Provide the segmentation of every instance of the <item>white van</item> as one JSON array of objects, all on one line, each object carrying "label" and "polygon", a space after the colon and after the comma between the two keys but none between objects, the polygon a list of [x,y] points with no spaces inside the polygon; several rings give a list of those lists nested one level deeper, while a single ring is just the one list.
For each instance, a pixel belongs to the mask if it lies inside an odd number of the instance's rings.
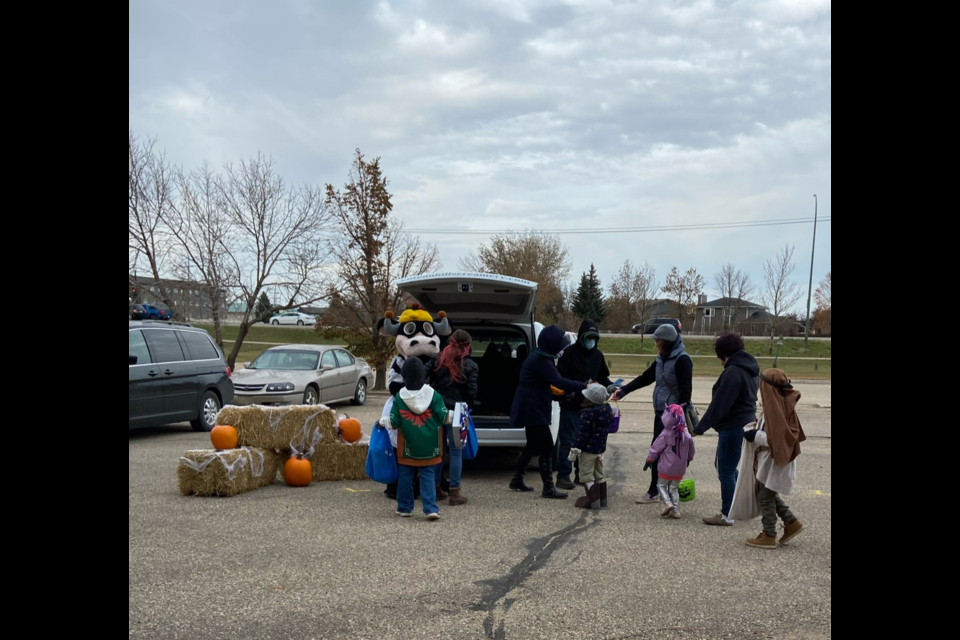
[{"label": "white van", "polygon": [[[472,340],[472,356],[479,368],[477,399],[472,413],[480,447],[522,447],[526,441],[523,425],[510,424],[510,410],[519,379],[520,366],[536,346],[536,342],[543,325],[533,319],[538,289],[536,282],[498,274],[463,272],[439,272],[400,279],[396,283],[400,290],[408,294],[435,318],[439,311],[445,311],[452,330],[463,329],[470,333]],[[553,401],[553,415],[550,427],[555,442],[559,424],[559,404]]]}]

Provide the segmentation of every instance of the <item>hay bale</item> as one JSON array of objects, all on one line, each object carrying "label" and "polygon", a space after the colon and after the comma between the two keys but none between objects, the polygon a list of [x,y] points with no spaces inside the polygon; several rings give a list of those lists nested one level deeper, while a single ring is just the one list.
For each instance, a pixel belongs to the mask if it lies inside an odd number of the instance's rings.
[{"label": "hay bale", "polygon": [[238,406],[228,405],[219,412],[217,419],[218,424],[230,424],[236,428],[238,433],[238,445],[256,447],[281,451],[286,450],[306,451],[319,442],[329,442],[337,440],[337,413],[323,404],[311,405],[264,406],[260,405]]},{"label": "hay bale", "polygon": [[243,446],[238,448],[219,450],[212,449],[188,450],[180,457],[177,472],[179,490],[184,495],[215,496],[232,496],[265,486],[273,483],[284,460],[283,456],[275,451],[254,447]]},{"label": "hay bale", "polygon": [[309,458],[312,464],[313,480],[318,481],[368,480],[365,470],[366,460],[369,447],[369,440],[356,443],[350,444],[340,442],[336,443],[319,444]]}]

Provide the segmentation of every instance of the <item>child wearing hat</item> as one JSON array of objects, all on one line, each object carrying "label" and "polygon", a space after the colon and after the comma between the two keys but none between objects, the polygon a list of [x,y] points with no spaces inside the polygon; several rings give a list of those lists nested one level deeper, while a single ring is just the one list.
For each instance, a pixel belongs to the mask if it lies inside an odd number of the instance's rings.
[{"label": "child wearing hat", "polygon": [[579,413],[579,427],[574,443],[568,456],[568,461],[573,462],[579,457],[580,478],[584,485],[587,494],[574,502],[576,507],[598,509],[607,506],[607,485],[603,473],[603,458],[610,427],[615,417],[608,402],[610,394],[604,385],[592,382],[582,393],[583,399],[582,408]]},{"label": "child wearing hat", "polygon": [[686,469],[694,459],[695,449],[693,438],[687,430],[683,408],[677,404],[668,404],[661,415],[664,428],[649,450],[643,470],[656,463],[658,476],[657,488],[664,505],[661,512],[662,517],[680,518],[679,484],[683,479]]}]

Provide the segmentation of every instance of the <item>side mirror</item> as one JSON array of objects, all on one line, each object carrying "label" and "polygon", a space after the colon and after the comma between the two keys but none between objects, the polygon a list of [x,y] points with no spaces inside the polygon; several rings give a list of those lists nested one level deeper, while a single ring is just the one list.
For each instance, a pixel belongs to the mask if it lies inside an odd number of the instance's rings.
[{"label": "side mirror", "polygon": [[329,371],[334,369],[334,366],[330,364],[325,364],[321,366],[321,370],[324,371]]},{"label": "side mirror", "polygon": [[130,354],[129,357],[129,365],[133,365],[137,364],[138,360],[138,356]]},{"label": "side mirror", "polygon": [[244,362],[243,364],[244,368],[249,368],[250,364],[250,362]]}]

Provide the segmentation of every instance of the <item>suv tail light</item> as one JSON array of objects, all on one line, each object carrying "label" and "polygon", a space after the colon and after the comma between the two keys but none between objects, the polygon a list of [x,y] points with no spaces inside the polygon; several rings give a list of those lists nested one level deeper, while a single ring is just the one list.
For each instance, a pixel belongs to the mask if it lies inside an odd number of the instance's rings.
[{"label": "suv tail light", "polygon": [[232,371],[230,366],[228,364],[225,369],[226,373],[226,374],[228,377],[232,377]]}]

